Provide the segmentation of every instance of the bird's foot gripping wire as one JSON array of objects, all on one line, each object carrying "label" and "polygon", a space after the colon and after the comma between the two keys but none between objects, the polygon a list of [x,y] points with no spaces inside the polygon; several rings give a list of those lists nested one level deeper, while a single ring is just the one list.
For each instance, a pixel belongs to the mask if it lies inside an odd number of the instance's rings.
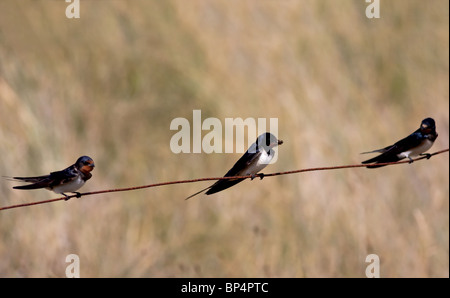
[{"label": "bird's foot gripping wire", "polygon": [[256,179],[254,178],[259,177],[261,181],[263,179],[265,175],[263,174],[265,173],[257,173],[259,174],[254,174],[252,175],[251,180]]},{"label": "bird's foot gripping wire", "polygon": [[[74,192],[72,193],[76,194],[76,198],[79,198],[83,195],[79,192]],[[66,197],[64,200],[66,201],[70,199],[70,198],[72,198],[64,193],[60,193]]]},{"label": "bird's foot gripping wire", "polygon": [[432,155],[429,153],[421,153],[420,155],[422,156],[426,156],[426,159],[430,159]]}]

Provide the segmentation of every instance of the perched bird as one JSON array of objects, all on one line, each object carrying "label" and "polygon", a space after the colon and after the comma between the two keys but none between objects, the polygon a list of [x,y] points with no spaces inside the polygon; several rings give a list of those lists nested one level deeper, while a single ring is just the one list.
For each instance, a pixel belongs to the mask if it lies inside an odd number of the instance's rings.
[{"label": "perched bird", "polygon": [[52,172],[48,175],[32,177],[12,177],[13,180],[24,182],[30,182],[31,184],[20,186],[14,186],[13,189],[24,189],[24,190],[44,188],[65,196],[67,201],[70,197],[64,193],[69,192],[77,194],[78,199],[82,195],[76,191],[84,185],[86,181],[92,177],[91,171],[94,169],[95,165],[93,159],[87,156],[81,156],[74,164],[65,169],[60,171]]},{"label": "perched bird", "polygon": [[[239,176],[245,176],[252,175],[252,180],[258,175],[263,180],[264,174],[258,174],[258,172],[267,166],[273,158],[275,153],[272,148],[283,143],[283,140],[279,140],[272,134],[267,132],[260,135],[257,139],[244,154],[225,175],[224,177]],[[186,198],[186,200],[207,190],[206,195],[210,195],[228,188],[246,179],[242,178],[240,179],[225,179],[219,180],[212,185]]]},{"label": "perched bird", "polygon": [[361,154],[372,153],[381,153],[381,154],[371,159],[362,162],[362,164],[371,164],[366,167],[369,168],[373,168],[382,167],[378,163],[396,162],[405,158],[409,159],[411,164],[413,161],[412,157],[424,155],[429,159],[431,155],[430,153],[424,154],[427,150],[431,148],[438,135],[436,131],[435,121],[431,118],[427,118],[422,121],[420,126],[416,131],[392,145],[388,146],[384,148],[368,152],[364,152]]}]

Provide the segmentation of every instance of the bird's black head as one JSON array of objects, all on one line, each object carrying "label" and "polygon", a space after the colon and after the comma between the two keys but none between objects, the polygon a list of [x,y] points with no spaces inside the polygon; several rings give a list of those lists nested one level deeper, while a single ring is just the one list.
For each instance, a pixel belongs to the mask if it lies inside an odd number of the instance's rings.
[{"label": "bird's black head", "polygon": [[95,165],[93,159],[87,156],[81,156],[76,162],[75,164],[78,169],[83,172],[90,172],[94,169]]},{"label": "bird's black head", "polygon": [[427,118],[423,120],[421,124],[420,129],[423,134],[429,134],[435,132],[436,126],[435,128],[435,123],[434,119],[430,118]]},{"label": "bird's black head", "polygon": [[259,136],[256,141],[256,145],[257,147],[261,147],[268,151],[272,148],[278,145],[280,145],[284,142],[281,140],[277,140],[277,138],[272,134],[268,132],[267,132],[265,133],[264,133]]}]

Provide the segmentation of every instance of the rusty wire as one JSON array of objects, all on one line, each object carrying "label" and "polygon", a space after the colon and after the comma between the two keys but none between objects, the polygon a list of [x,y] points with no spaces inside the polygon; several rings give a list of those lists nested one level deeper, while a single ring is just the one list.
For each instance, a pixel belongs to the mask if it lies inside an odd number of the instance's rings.
[{"label": "rusty wire", "polygon": [[[246,176],[215,177],[213,177],[192,179],[157,183],[139,186],[122,188],[104,190],[81,193],[81,196],[86,196],[104,193],[120,192],[136,190],[161,186],[176,184],[192,183],[197,182],[215,180],[240,179],[255,178],[255,176],[248,175]],[[265,174],[263,174],[263,177],[268,177],[291,174],[316,171],[331,170],[366,167],[368,164],[354,164],[352,165],[333,166],[310,168]],[[0,211],[10,209],[23,207],[42,204],[69,199],[77,196],[77,194],[69,196],[40,201],[0,207]],[[449,151],[449,149],[445,149],[430,154],[429,157],[425,155],[412,160],[416,161],[420,160]],[[385,166],[402,164],[411,162],[408,160],[402,160],[404,161],[381,163],[376,164],[379,166]],[[262,176],[256,175],[257,178]]]}]

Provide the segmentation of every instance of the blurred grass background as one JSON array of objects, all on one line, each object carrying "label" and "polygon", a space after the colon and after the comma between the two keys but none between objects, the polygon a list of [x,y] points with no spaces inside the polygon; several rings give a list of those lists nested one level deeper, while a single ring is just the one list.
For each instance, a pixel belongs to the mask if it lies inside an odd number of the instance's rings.
[{"label": "blurred grass background", "polygon": [[[92,178],[80,191],[91,191],[182,179],[224,175],[241,154],[173,154],[170,150],[170,122],[178,116],[192,120],[192,110],[201,109],[203,118],[278,118],[279,138],[284,140],[277,163],[266,168],[265,172],[357,163],[367,157],[358,153],[386,146],[416,130],[424,117],[434,117],[439,135],[431,152],[449,147],[449,3],[445,0],[425,2],[417,0],[381,1],[381,19],[365,18],[366,2],[357,0],[239,1],[216,0],[124,1],[81,1],[81,19],[66,19],[64,1],[36,0],[2,0],[0,9],[0,176],[41,175],[70,165],[81,155],[90,155],[97,163]],[[0,277],[65,277],[65,255],[79,254],[82,277],[364,277],[366,255],[374,253],[380,257],[382,277],[449,277],[449,170],[448,153],[415,164],[387,167],[375,170],[352,169],[283,176],[244,182],[215,196],[201,196],[186,202],[183,198],[210,184],[200,183],[170,186],[130,192],[107,194],[0,212]],[[0,185],[1,206],[58,197],[49,191],[12,191],[13,183],[4,179]]]}]

